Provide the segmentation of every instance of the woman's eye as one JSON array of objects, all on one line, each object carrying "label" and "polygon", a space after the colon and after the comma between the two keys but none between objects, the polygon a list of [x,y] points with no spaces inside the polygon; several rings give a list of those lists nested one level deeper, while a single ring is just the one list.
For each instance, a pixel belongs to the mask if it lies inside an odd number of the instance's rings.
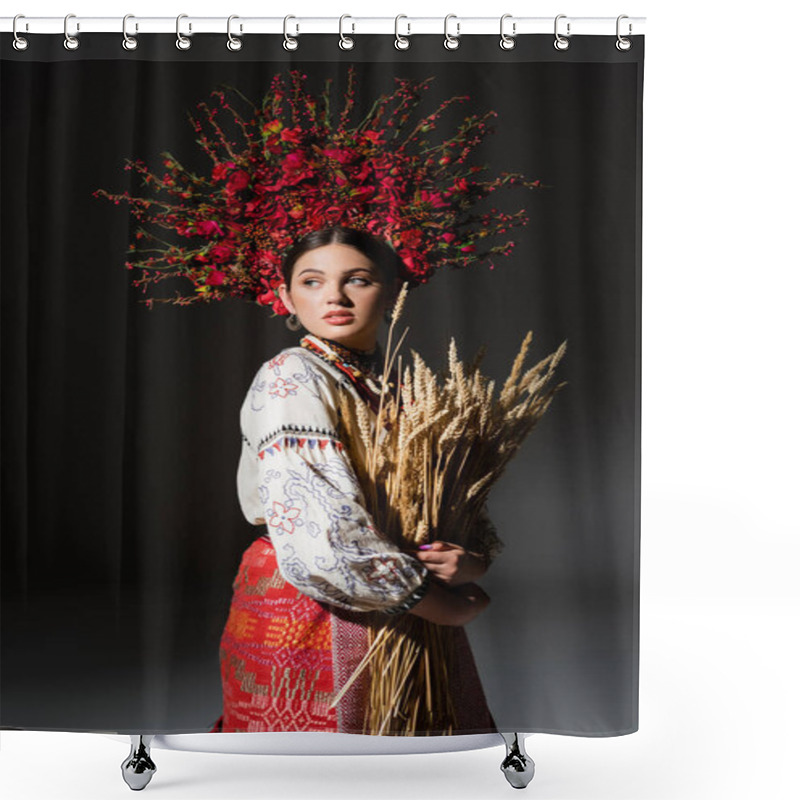
[{"label": "woman's eye", "polygon": [[[348,280],[348,282],[358,281],[365,285],[369,285],[370,281],[369,279],[359,276],[351,276]],[[320,283],[320,279],[315,279],[306,279],[303,281],[303,285],[311,286],[311,285]]]}]

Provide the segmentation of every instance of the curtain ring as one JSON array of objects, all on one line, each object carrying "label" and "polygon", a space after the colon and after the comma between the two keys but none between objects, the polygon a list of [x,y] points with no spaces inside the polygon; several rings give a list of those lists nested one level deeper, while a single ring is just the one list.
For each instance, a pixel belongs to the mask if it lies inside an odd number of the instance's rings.
[{"label": "curtain ring", "polygon": [[[182,18],[188,18],[188,14],[179,14],[176,20],[176,35],[177,33],[176,47],[181,50],[188,50],[191,46],[191,40],[180,33],[180,22]],[[191,33],[191,23],[189,23],[189,30]]]},{"label": "curtain ring", "polygon": [[[355,43],[353,38],[343,35],[343,21],[347,18],[352,19],[351,15],[345,14],[340,17],[339,24],[339,37],[340,35],[339,46],[341,50],[349,50],[353,49]],[[354,33],[355,27],[354,22],[351,25],[351,33]]]},{"label": "curtain ring", "polygon": [[509,50],[515,48],[516,23],[512,21],[512,32],[510,36],[504,32],[504,23],[507,18],[513,17],[513,14],[503,14],[500,20],[500,47],[505,50]]},{"label": "curtain ring", "polygon": [[448,33],[448,23],[451,18],[457,18],[457,14],[449,14],[445,17],[444,24],[444,30],[445,38],[443,43],[445,48],[449,50],[453,50],[458,48],[460,43],[458,38],[460,34],[460,22],[457,20],[456,27],[456,32],[455,36]]},{"label": "curtain ring", "polygon": [[[14,17],[12,28],[14,40],[13,45],[14,49],[19,51],[27,49],[29,43],[25,38],[18,35],[17,30],[17,20],[26,18],[23,14],[19,14]],[[28,29],[28,23],[25,23],[26,32]]]},{"label": "curtain ring", "polygon": [[[238,51],[242,48],[243,44],[241,39],[232,35],[231,30],[231,23],[233,19],[239,19],[238,15],[232,15],[228,17],[227,26],[227,36],[228,34],[227,48],[231,51]],[[242,31],[242,27],[240,24],[240,32]]]},{"label": "curtain ring", "polygon": [[[68,20],[77,16],[74,14],[66,14],[64,21],[64,34],[65,38],[63,44],[66,50],[76,50],[79,46],[79,41],[77,37],[71,36],[68,32]],[[79,31],[79,22],[76,25],[76,31]]]},{"label": "curtain ring", "polygon": [[[628,15],[621,15],[617,18],[616,29],[617,40],[615,44],[616,48],[620,51],[629,51],[632,45],[630,39],[621,36],[620,29],[621,28],[620,24],[622,19],[629,19]],[[628,34],[632,34],[632,25],[628,22]]]},{"label": "curtain ring", "polygon": [[[566,19],[568,15],[560,14],[555,17],[554,28],[554,36],[555,34],[554,46],[557,50],[564,51],[568,49],[570,45],[569,39],[559,34],[558,28],[560,19]],[[571,36],[571,25],[568,21],[567,26],[567,36]]]},{"label": "curtain ring", "polygon": [[[297,49],[299,45],[298,40],[290,36],[287,31],[287,24],[289,19],[297,19],[292,15],[288,15],[284,17],[284,27],[283,25],[284,38],[283,47],[287,50],[292,51]],[[296,34],[299,33],[299,25],[296,26]]]},{"label": "curtain ring", "polygon": [[407,19],[407,15],[402,14],[395,17],[395,40],[394,45],[397,50],[407,50],[410,46],[410,41],[407,37],[411,36],[410,23],[407,23],[408,30],[405,37],[399,34],[399,20],[403,18]]},{"label": "curtain ring", "polygon": [[[134,36],[129,36],[127,33],[127,20],[131,18],[135,18],[133,14],[128,14],[124,16],[122,26],[123,39],[121,44],[123,48],[129,51],[137,49],[138,41]],[[135,28],[138,32],[138,23],[135,23]]]}]

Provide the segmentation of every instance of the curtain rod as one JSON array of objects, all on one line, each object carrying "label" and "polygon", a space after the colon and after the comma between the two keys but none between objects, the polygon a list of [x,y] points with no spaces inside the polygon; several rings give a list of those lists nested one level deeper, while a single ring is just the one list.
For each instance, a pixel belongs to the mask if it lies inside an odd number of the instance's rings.
[{"label": "curtain rod", "polygon": [[[288,21],[283,17],[233,17],[230,32],[238,36],[249,34],[284,34],[285,30],[292,36],[305,33],[352,34],[394,34],[396,25],[401,36],[445,33],[445,17],[413,17],[401,15],[397,22],[395,17],[359,17],[347,15],[343,17],[311,17],[289,15]],[[559,16],[555,17],[516,17],[506,14],[503,21],[505,35],[553,34],[557,24],[560,35],[617,35],[618,31],[623,36],[644,34],[645,18],[624,16],[619,22],[617,17],[600,18]],[[21,14],[16,21],[16,33],[64,34],[66,24],[70,37],[85,33],[118,32],[122,35],[123,17],[85,17],[70,14],[68,19],[61,17],[28,17]],[[500,34],[501,17],[461,17],[448,14],[447,29],[451,35]],[[178,17],[137,17],[129,14],[125,28],[129,36],[152,33],[175,33],[178,26]],[[198,17],[180,14],[180,33],[185,36],[201,33],[227,33],[229,17]],[[0,17],[0,32],[13,32],[14,17]]]}]

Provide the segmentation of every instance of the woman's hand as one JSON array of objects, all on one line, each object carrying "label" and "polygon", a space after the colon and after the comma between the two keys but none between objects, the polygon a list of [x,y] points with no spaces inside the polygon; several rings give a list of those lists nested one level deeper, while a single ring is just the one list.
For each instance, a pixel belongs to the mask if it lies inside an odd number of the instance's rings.
[{"label": "woman's hand", "polygon": [[424,545],[417,551],[413,553],[433,575],[437,579],[442,583],[450,587],[459,586],[475,582],[485,574],[487,568],[485,562],[480,556],[454,544],[436,539],[431,545]]},{"label": "woman's hand", "polygon": [[489,604],[490,598],[477,584],[468,583],[448,589],[431,581],[427,592],[419,602],[407,612],[439,625],[458,626],[466,625],[481,613]]}]

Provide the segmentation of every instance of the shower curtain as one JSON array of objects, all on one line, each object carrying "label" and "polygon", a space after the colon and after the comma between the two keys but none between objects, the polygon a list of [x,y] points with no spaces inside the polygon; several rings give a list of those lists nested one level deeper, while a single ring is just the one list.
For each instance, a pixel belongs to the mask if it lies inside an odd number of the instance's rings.
[{"label": "shower curtain", "polygon": [[[411,621],[431,584],[453,593],[426,555],[465,531],[430,530],[412,546],[388,540],[377,520],[388,518],[343,429],[304,428],[303,392],[331,379],[347,386],[357,413],[356,379],[301,339],[338,343],[331,325],[318,337],[288,316],[279,288],[283,258],[304,232],[336,226],[360,228],[388,245],[409,288],[393,334],[404,369],[430,367],[443,391],[454,360],[478,367],[496,402],[530,330],[528,357],[516,378],[549,357],[548,404],[524,436],[511,426],[482,450],[491,479],[462,548],[484,566],[460,585],[491,601],[464,625],[444,624],[449,655],[432,645],[431,671],[446,663],[451,681],[482,705],[472,723],[457,696],[453,733],[497,730],[604,736],[634,732],[637,721],[640,450],[642,36],[625,52],[614,47],[614,36],[577,36],[561,51],[547,35],[520,37],[513,49],[501,49],[496,35],[466,36],[450,51],[438,36],[414,36],[408,50],[395,49],[392,35],[361,35],[344,51],[335,35],[300,36],[297,50],[285,50],[282,36],[252,36],[235,52],[222,34],[194,35],[190,49],[176,49],[174,34],[144,34],[136,50],[122,49],[119,34],[82,34],[78,50],[66,50],[61,36],[34,36],[25,52],[0,39],[2,147],[2,649],[0,727],[6,729],[175,733],[220,730],[336,730],[348,698],[346,682],[366,655],[366,614],[375,626]],[[335,511],[269,476],[267,466],[290,476],[307,467],[336,498]],[[256,424],[255,396],[284,404]],[[220,728],[233,693],[245,721]],[[236,485],[247,453],[256,472],[249,490]],[[345,550],[372,564],[353,580]],[[381,355],[389,355],[388,316],[377,335]],[[299,625],[306,613],[320,615],[320,628]],[[420,720],[406,734],[432,733]],[[303,365],[281,373],[284,357]],[[411,509],[421,520],[430,498]],[[361,686],[375,670],[375,661],[360,674]],[[258,565],[243,558],[256,544]],[[248,491],[260,506],[248,515]],[[264,441],[248,442],[249,425]]]}]

